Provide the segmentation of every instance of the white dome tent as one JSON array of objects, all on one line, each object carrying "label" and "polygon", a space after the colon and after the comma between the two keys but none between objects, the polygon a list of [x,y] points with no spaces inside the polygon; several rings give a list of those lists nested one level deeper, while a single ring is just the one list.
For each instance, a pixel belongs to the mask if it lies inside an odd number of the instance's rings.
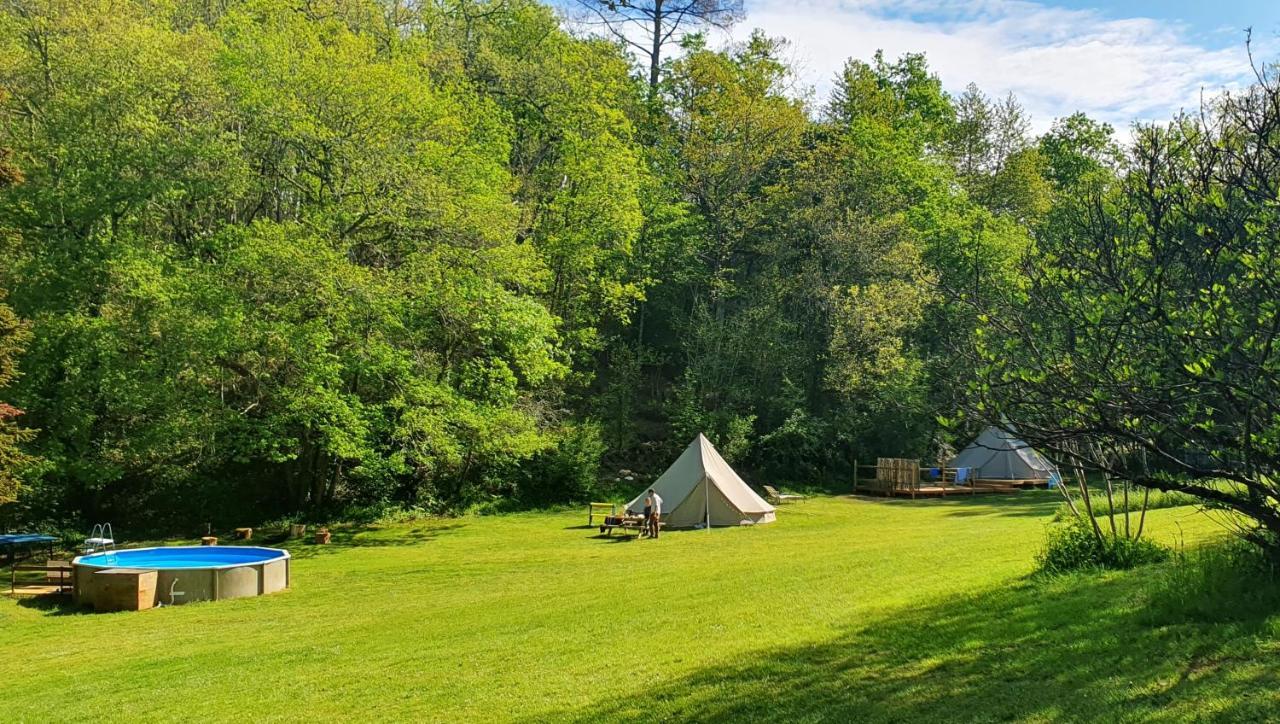
[{"label": "white dome tent", "polygon": [[1012,434],[993,426],[987,428],[971,443],[952,459],[949,466],[953,468],[967,468],[972,471],[971,477],[981,480],[1020,481],[1051,481],[1060,479],[1056,466],[1027,443]]},{"label": "white dome tent", "polygon": [[752,490],[724,460],[705,436],[700,433],[672,465],[651,486],[647,487],[625,507],[629,515],[643,513],[645,496],[651,488],[661,497],[664,525],[671,528],[693,528],[701,525],[724,526],[749,525],[774,522],[776,509]]}]

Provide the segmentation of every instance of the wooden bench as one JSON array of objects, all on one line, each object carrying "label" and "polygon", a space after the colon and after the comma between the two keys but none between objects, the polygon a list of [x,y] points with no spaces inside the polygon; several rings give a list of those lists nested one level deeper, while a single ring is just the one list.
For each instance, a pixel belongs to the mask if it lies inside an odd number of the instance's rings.
[{"label": "wooden bench", "polygon": [[[74,584],[73,569],[67,561],[50,561],[43,565],[16,565],[11,568],[11,578],[10,595],[69,595],[73,592]],[[39,581],[25,580],[19,580],[19,573],[25,572],[44,573]]]},{"label": "wooden bench", "polygon": [[779,504],[794,500],[804,500],[806,496],[798,494],[786,494],[782,493],[777,489],[768,485],[764,485],[763,488],[770,503]]}]

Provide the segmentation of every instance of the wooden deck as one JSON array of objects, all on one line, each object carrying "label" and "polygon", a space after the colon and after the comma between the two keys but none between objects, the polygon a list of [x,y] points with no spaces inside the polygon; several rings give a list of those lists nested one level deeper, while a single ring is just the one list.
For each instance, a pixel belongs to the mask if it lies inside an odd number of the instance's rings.
[{"label": "wooden deck", "polygon": [[974,482],[979,486],[986,485],[1009,488],[1016,490],[1025,489],[1044,489],[1048,487],[1048,479],[1042,479],[1008,480],[1000,479],[978,479]]},{"label": "wooden deck", "polygon": [[71,595],[70,588],[55,584],[27,584],[19,583],[5,594],[12,597],[29,597],[49,595]]},{"label": "wooden deck", "polygon": [[1013,486],[980,484],[975,486],[929,485],[921,485],[913,489],[898,489],[890,490],[867,488],[860,488],[855,494],[883,497],[902,497],[931,498],[951,496],[970,496],[974,495],[1018,492],[1022,489]]}]

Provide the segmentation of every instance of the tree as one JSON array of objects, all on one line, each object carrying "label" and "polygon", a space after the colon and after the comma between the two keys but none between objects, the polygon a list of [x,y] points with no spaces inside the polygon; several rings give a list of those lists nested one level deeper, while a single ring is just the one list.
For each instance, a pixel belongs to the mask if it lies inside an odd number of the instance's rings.
[{"label": "tree", "polygon": [[934,150],[942,146],[950,134],[956,117],[952,102],[942,90],[941,80],[929,71],[927,60],[923,54],[909,53],[892,62],[886,60],[882,51],[877,51],[871,63],[850,59],[838,75],[826,112],[828,119],[838,123],[847,123],[854,119],[874,120],[902,132],[917,148]]},{"label": "tree", "polygon": [[1096,121],[1081,113],[1076,113],[1068,117],[1056,120],[1049,132],[1039,139],[1039,149],[1047,164],[1047,175],[1057,189],[1068,189],[1085,181],[1092,175],[1113,170],[1122,162],[1122,152],[1114,139],[1114,129],[1108,124]]},{"label": "tree", "polygon": [[679,44],[689,32],[699,28],[710,27],[726,30],[743,17],[743,0],[576,0],[595,19],[595,23],[603,27],[617,40],[639,52],[642,58],[647,59],[648,85],[651,99],[657,93],[665,48],[673,44]]},{"label": "tree", "polygon": [[977,349],[985,363],[975,413],[1009,415],[1027,440],[1146,488],[1183,491],[1243,516],[1245,536],[1272,549],[1280,548],[1280,490],[1275,473],[1280,464],[1280,294],[1280,215],[1275,204],[1280,182],[1280,81],[1262,72],[1256,85],[1207,104],[1199,116],[1177,118],[1166,127],[1141,127],[1121,174],[1107,173],[1113,149],[1103,128],[1073,116],[1043,141],[1060,195],[1035,254],[1027,259],[1028,285],[1011,292],[985,320]]},{"label": "tree", "polygon": [[681,363],[668,411],[677,439],[705,430],[731,456],[745,452],[750,444],[755,396],[751,391],[763,369],[747,361],[781,348],[761,346],[760,336],[771,322],[759,313],[757,277],[764,256],[758,245],[775,217],[773,189],[794,160],[807,124],[802,105],[785,93],[792,71],[780,58],[781,43],[756,32],[750,40],[720,53],[696,47],[673,64],[663,90],[672,101],[670,139],[679,165],[676,178],[681,192],[698,221],[696,233],[680,251],[693,265],[671,281],[678,283],[673,336],[664,350]]},{"label": "tree", "polygon": [[[17,419],[23,412],[17,408],[0,401],[0,505],[16,499],[20,484],[20,472],[34,460],[22,450],[22,445],[33,440],[34,432],[18,425]],[[16,360],[29,336],[29,326],[19,320],[8,306],[0,302],[0,391],[17,377]],[[0,294],[1,302],[4,294]]]},{"label": "tree", "polygon": [[971,83],[955,102],[956,122],[950,127],[945,143],[946,154],[959,179],[973,199],[994,213],[1010,215],[1025,223],[1033,223],[1048,210],[1050,190],[1046,177],[1048,169],[1040,150],[1032,146],[1029,136],[1030,120],[1012,93],[995,103]]},{"label": "tree", "polygon": [[[22,445],[31,441],[35,433],[18,425],[16,419],[23,414],[21,410],[0,400],[0,505],[16,499],[22,470],[33,461],[23,450]],[[22,322],[4,302],[5,292],[0,288],[0,392],[17,378],[17,360],[30,336],[29,324]],[[23,178],[21,171],[11,162],[11,152],[7,149],[0,148],[0,188],[6,188],[21,182]]]},{"label": "tree", "polygon": [[960,97],[954,101],[956,120],[948,139],[949,154],[961,180],[971,185],[974,181],[993,169],[994,133],[995,127],[994,110],[989,100],[974,83],[970,83]]}]

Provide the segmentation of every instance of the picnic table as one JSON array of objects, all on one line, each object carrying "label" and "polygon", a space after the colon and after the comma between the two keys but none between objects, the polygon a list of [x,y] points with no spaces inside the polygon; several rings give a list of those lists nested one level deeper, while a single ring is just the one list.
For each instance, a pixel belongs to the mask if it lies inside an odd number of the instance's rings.
[{"label": "picnic table", "polygon": [[604,517],[603,522],[599,527],[601,533],[611,536],[612,531],[615,527],[621,529],[624,533],[628,530],[633,530],[637,538],[645,529],[645,517],[642,515],[633,515],[626,514],[618,516],[612,515]]}]

